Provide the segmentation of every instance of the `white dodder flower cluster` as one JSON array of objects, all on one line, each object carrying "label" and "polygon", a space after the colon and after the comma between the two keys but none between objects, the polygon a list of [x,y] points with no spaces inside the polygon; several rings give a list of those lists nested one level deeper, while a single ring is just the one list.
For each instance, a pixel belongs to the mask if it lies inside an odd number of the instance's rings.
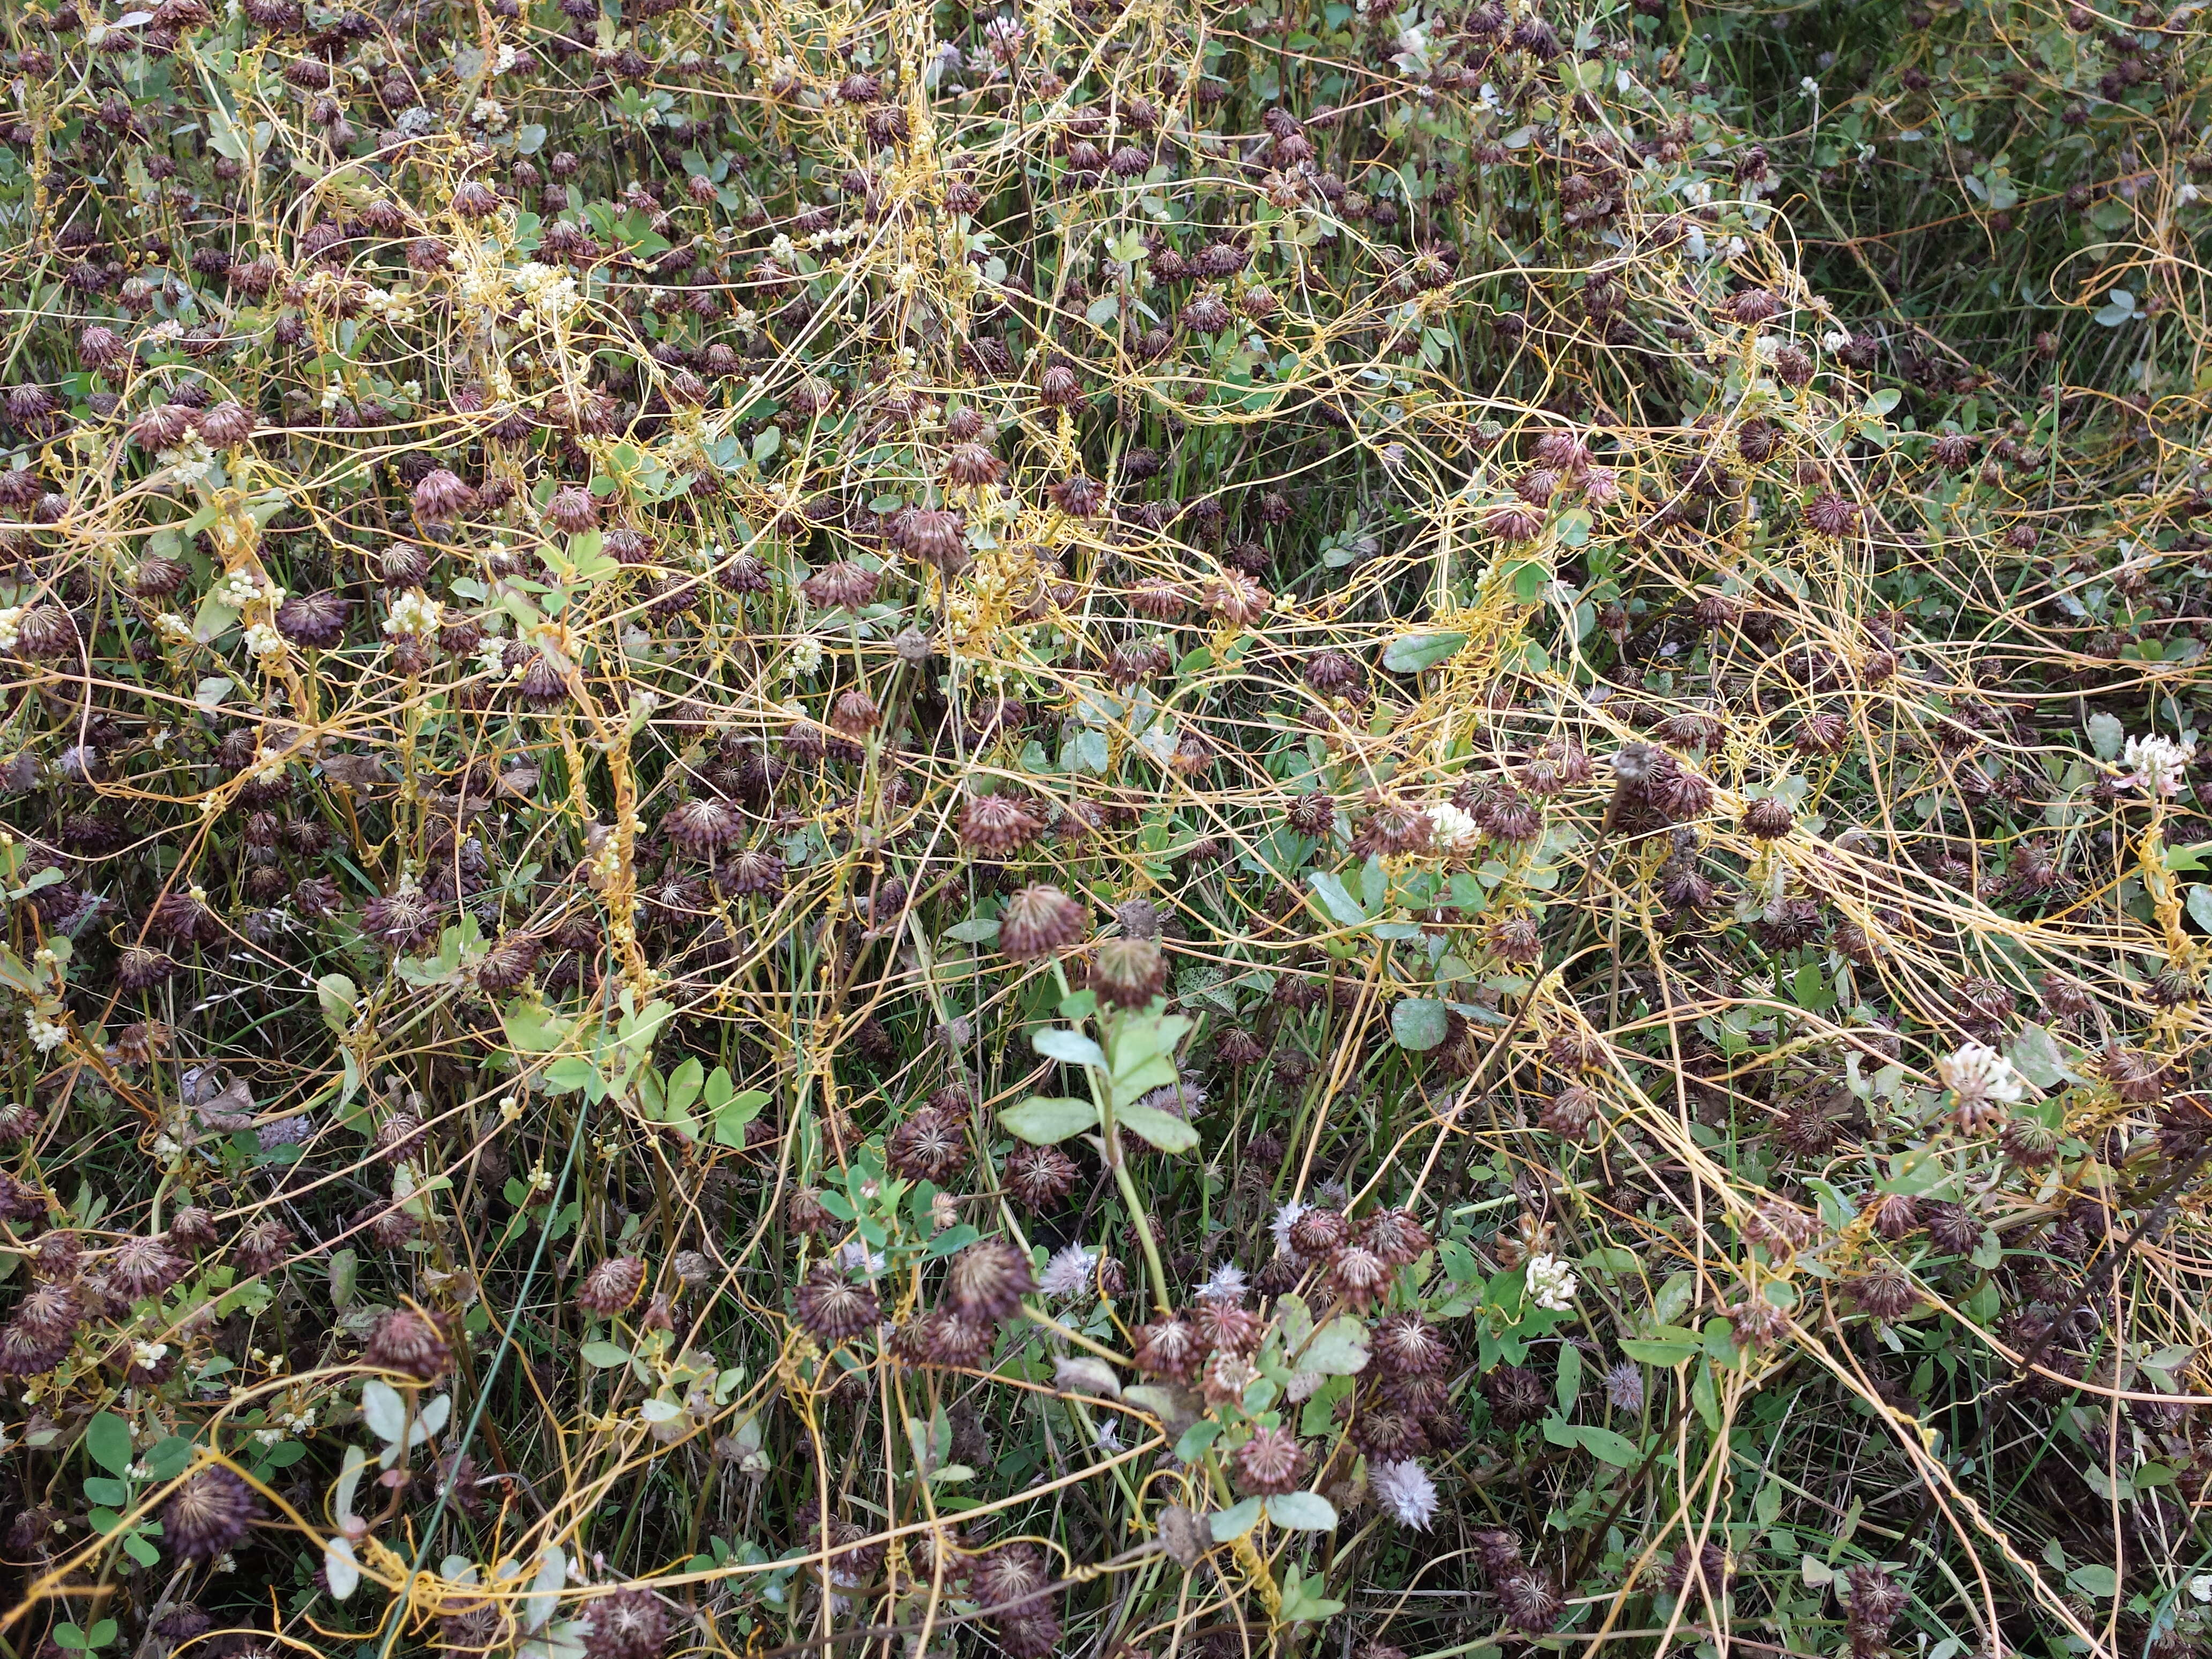
[{"label": "white dodder flower cluster", "polygon": [[383,625],[385,633],[392,636],[409,635],[423,638],[437,631],[442,623],[444,607],[441,602],[426,595],[420,588],[410,588],[401,592],[391,601],[390,612]]},{"label": "white dodder flower cluster", "polygon": [[281,603],[285,596],[283,588],[272,585],[265,585],[258,573],[249,567],[228,572],[217,586],[213,596],[216,603],[235,611],[242,611],[257,603],[265,601],[272,606]]},{"label": "white dodder flower cluster", "polygon": [[508,641],[500,634],[489,634],[479,645],[477,652],[478,666],[483,671],[508,679],[520,679],[526,671],[526,659],[519,657],[512,667],[507,665],[506,655]]},{"label": "white dodder flower cluster", "polygon": [[564,270],[532,260],[515,269],[509,278],[514,289],[534,314],[544,323],[554,324],[574,313],[583,301],[574,276]]},{"label": "white dodder flower cluster", "polygon": [[156,460],[162,466],[173,469],[179,480],[188,484],[196,484],[206,479],[216,468],[215,452],[196,434],[190,434],[175,447],[156,451]]}]

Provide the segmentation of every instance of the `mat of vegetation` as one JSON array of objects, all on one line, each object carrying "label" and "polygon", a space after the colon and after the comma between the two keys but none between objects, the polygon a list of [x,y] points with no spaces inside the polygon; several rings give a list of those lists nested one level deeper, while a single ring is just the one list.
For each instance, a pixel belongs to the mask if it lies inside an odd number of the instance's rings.
[{"label": "mat of vegetation", "polygon": [[2182,1659],[2212,1640],[2211,823],[2209,270],[2212,43],[2193,4],[1229,0],[24,0],[0,11],[0,1655],[13,1659],[1299,1655]]}]

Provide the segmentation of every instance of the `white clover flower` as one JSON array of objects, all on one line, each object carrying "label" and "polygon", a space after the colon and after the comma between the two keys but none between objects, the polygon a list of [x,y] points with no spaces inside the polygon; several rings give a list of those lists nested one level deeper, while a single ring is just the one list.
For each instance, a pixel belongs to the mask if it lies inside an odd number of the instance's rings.
[{"label": "white clover flower", "polygon": [[419,588],[410,588],[391,600],[390,612],[383,626],[385,633],[392,636],[410,635],[422,638],[435,632],[442,623],[443,603],[428,596]]},{"label": "white clover flower", "polygon": [[1548,1254],[1538,1252],[1527,1259],[1525,1281],[1529,1299],[1540,1309],[1559,1313],[1570,1310],[1578,1291],[1578,1282],[1571,1267]]},{"label": "white clover flower", "polygon": [[1279,1207],[1270,1223],[1270,1228],[1278,1255],[1295,1258],[1297,1253],[1291,1241],[1291,1231],[1299,1218],[1308,1212],[1311,1206],[1301,1201],[1293,1200]]},{"label": "white clover flower", "polygon": [[1419,1464],[1410,1458],[1370,1464],[1369,1485],[1378,1506],[1403,1525],[1420,1530],[1427,1530],[1437,1509],[1437,1493],[1431,1478]]},{"label": "white clover flower", "polygon": [[1084,1295],[1091,1286],[1098,1254],[1079,1244],[1070,1244],[1051,1255],[1037,1281],[1040,1293],[1051,1298]]},{"label": "white clover flower", "polygon": [[1937,1070],[1942,1081],[1964,1103],[1978,1105],[1985,1103],[2014,1103],[2024,1098],[2025,1081],[2004,1055],[1983,1043],[1969,1042],[1952,1054],[1937,1060]]},{"label": "white clover flower", "polygon": [[1480,825],[1471,814],[1449,800],[1434,804],[1426,811],[1432,826],[1432,838],[1435,845],[1442,850],[1453,851],[1472,844],[1480,838]]},{"label": "white clover flower", "polygon": [[2130,787],[2167,798],[2177,796],[2185,781],[2184,770],[2196,755],[2195,740],[2179,742],[2156,735],[2127,739],[2122,759],[2130,774],[2119,781],[2124,787]]}]

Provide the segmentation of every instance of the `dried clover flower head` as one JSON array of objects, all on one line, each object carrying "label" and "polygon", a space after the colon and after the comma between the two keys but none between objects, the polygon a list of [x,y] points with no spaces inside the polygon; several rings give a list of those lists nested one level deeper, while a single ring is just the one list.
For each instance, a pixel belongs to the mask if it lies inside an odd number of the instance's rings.
[{"label": "dried clover flower head", "polygon": [[72,1340],[82,1325],[86,1314],[84,1291],[74,1282],[49,1281],[35,1285],[16,1306],[14,1322],[16,1328],[43,1341]]},{"label": "dried clover flower head", "polygon": [[1115,1007],[1137,1008],[1147,1006],[1166,986],[1167,960],[1158,941],[1149,939],[1115,938],[1101,941],[1093,951],[1089,982],[1104,1003]]},{"label": "dried clover flower head", "polygon": [[1194,1375],[1206,1351],[1191,1323],[1179,1316],[1169,1314],[1139,1328],[1132,1348],[1136,1369],[1146,1375],[1187,1382]]},{"label": "dried clover flower head", "polygon": [[1762,1295],[1753,1295],[1725,1310],[1738,1345],[1750,1351],[1770,1346],[1782,1340],[1788,1334],[1788,1317]]},{"label": "dried clover flower head", "polygon": [[1885,1238],[1893,1241],[1902,1240],[1921,1226],[1919,1206],[1910,1195],[1893,1194],[1875,1197],[1866,1205],[1864,1212],[1874,1231]]},{"label": "dried clover flower head", "polygon": [[1595,1091],[1577,1084],[1563,1090],[1546,1104],[1540,1119],[1541,1127],[1571,1142],[1585,1140],[1591,1128],[1600,1121],[1600,1098]]},{"label": "dried clover flower head", "polygon": [[1001,859],[1020,851],[1042,831],[1042,825],[1020,800],[1011,795],[994,794],[973,797],[962,811],[958,829],[962,844],[978,854]]},{"label": "dried clover flower head", "polygon": [[1021,1146],[1007,1155],[1002,1179],[1009,1195],[1026,1208],[1037,1211],[1055,1205],[1073,1189],[1079,1173],[1073,1162],[1056,1146]]},{"label": "dried clover flower head", "polygon": [[2112,1085],[2121,1100],[2132,1104],[2154,1103],[2162,1097],[2166,1065],[2155,1056],[2143,1051],[2108,1045],[2099,1060],[2099,1073]]},{"label": "dried clover flower head", "polygon": [[224,1468],[208,1468],[184,1478],[161,1509],[164,1545],[181,1561],[210,1561],[228,1553],[241,1542],[263,1514],[258,1498],[240,1477]]},{"label": "dried clover flower head", "polygon": [[967,1140],[960,1123],[939,1110],[925,1105],[894,1129],[885,1140],[885,1161],[894,1170],[912,1179],[945,1182],[967,1165],[969,1156]]},{"label": "dried clover flower head", "polygon": [[655,1593],[642,1586],[632,1586],[593,1601],[580,1636],[586,1659],[659,1659],[666,1647],[671,1626],[666,1610]]},{"label": "dried clover flower head", "polygon": [[1506,1576],[1496,1585],[1500,1611],[1512,1627],[1535,1635],[1552,1630],[1565,1604],[1545,1575],[1533,1571],[1520,1571]]},{"label": "dried clover flower head", "polygon": [[1375,1364],[1383,1374],[1394,1376],[1434,1373],[1441,1370],[1449,1360],[1450,1348],[1437,1328],[1417,1313],[1393,1315],[1378,1322],[1370,1338]]},{"label": "dried clover flower head", "polygon": [[591,1314],[601,1317],[611,1316],[629,1307],[641,1291],[646,1275],[645,1262],[633,1255],[618,1255],[599,1263],[586,1274],[574,1297],[577,1305]]},{"label": "dried clover flower head", "polygon": [[1083,908],[1058,888],[1046,884],[1034,884],[1021,890],[1008,901],[1000,922],[999,942],[1001,951],[1016,962],[1030,961],[1064,951],[1081,942],[1087,920]]},{"label": "dried clover flower head", "polygon": [[998,1322],[1012,1317],[1020,1310],[1022,1297],[1033,1293],[1037,1286],[1028,1259],[1012,1244],[1000,1240],[988,1240],[969,1246],[955,1257],[945,1280],[945,1299],[960,1315],[980,1322]]},{"label": "dried clover flower head", "polygon": [[873,1291],[842,1269],[825,1261],[812,1268],[800,1285],[795,1299],[797,1316],[809,1334],[827,1346],[834,1346],[875,1327],[881,1316],[880,1302]]},{"label": "dried clover flower head", "polygon": [[1768,796],[1754,800],[1746,810],[1742,822],[1743,830],[1756,839],[1774,840],[1788,835],[1795,818],[1787,802],[1777,797]]},{"label": "dried clover flower head", "polygon": [[1886,1265],[1845,1279],[1843,1286],[1853,1303],[1876,1319],[1893,1320],[1909,1311],[1920,1301],[1919,1294],[1905,1274]]},{"label": "dried clover flower head", "polygon": [[1237,1451],[1234,1457],[1237,1482],[1241,1490],[1255,1496],[1279,1495],[1297,1490],[1302,1486],[1310,1460],[1291,1431],[1282,1427],[1260,1427]]},{"label": "dried clover flower head", "polygon": [[378,1369],[404,1373],[422,1382],[434,1382],[451,1368],[452,1357],[449,1346],[435,1325],[422,1314],[405,1308],[386,1313],[374,1330],[362,1354],[365,1363]]}]

